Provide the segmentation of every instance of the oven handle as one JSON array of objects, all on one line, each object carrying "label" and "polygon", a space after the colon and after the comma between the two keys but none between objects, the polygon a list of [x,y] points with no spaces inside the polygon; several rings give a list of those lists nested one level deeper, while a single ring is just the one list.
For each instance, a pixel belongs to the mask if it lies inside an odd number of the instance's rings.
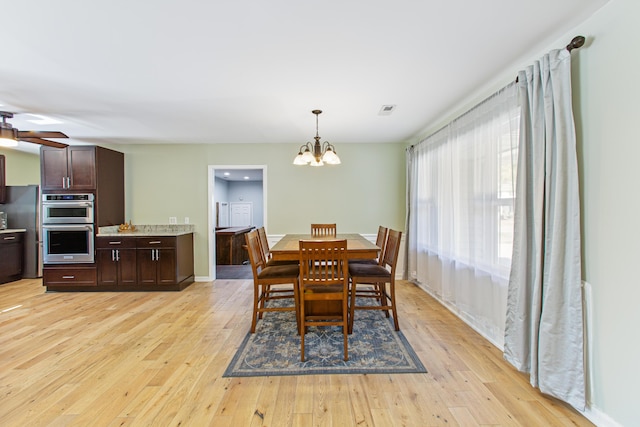
[{"label": "oven handle", "polygon": [[63,207],[67,208],[82,207],[89,207],[89,208],[93,207],[93,203],[91,202],[86,202],[78,201],[70,202],[48,201],[43,201],[43,206],[48,207]]},{"label": "oven handle", "polygon": [[93,224],[48,224],[44,223],[42,227],[43,229],[64,230],[82,230],[93,231]]}]

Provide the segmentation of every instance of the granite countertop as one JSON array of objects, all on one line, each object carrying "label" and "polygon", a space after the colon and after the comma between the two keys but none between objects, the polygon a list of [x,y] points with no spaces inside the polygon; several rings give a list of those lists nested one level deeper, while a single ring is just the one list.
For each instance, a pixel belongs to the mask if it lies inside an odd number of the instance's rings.
[{"label": "granite countertop", "polygon": [[97,237],[122,236],[140,237],[149,236],[177,236],[185,234],[193,233],[195,229],[195,225],[191,224],[164,224],[159,225],[135,225],[135,231],[119,231],[119,226],[99,227]]},{"label": "granite countertop", "polygon": [[0,234],[8,233],[25,232],[26,232],[26,229],[2,229],[1,231],[0,229]]}]

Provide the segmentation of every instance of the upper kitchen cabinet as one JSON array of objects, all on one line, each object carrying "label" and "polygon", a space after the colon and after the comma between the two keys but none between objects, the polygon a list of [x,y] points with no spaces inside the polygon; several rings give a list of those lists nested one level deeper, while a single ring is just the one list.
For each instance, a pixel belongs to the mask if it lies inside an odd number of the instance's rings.
[{"label": "upper kitchen cabinet", "polygon": [[90,146],[71,146],[64,148],[56,148],[44,146],[41,149],[41,185],[43,190],[77,190],[88,191],[96,189],[96,152],[98,147]]},{"label": "upper kitchen cabinet", "polygon": [[97,146],[69,146],[65,148],[57,148],[42,146],[40,153],[41,177],[41,189],[43,193],[95,193],[95,220],[96,226],[106,226],[124,223],[124,153]]}]

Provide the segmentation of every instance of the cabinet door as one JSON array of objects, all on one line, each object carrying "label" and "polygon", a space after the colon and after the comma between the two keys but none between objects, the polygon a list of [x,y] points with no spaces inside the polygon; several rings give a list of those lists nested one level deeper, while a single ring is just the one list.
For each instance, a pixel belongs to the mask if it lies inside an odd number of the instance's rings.
[{"label": "cabinet door", "polygon": [[176,251],[173,249],[158,249],[157,270],[157,284],[176,284]]},{"label": "cabinet door", "polygon": [[58,148],[43,146],[41,149],[40,157],[41,165],[41,185],[43,190],[60,190],[66,188],[66,179],[68,175],[67,170],[67,149],[63,148]]},{"label": "cabinet door", "polygon": [[137,249],[137,276],[138,284],[143,284],[147,285],[152,284],[156,284],[156,280],[157,272],[156,274],[157,265],[155,258],[155,249]]},{"label": "cabinet door", "polygon": [[5,234],[0,234],[0,283],[4,283],[8,281],[19,280],[22,276],[22,269],[23,249],[21,236],[17,233],[7,233]]},{"label": "cabinet door", "polygon": [[112,285],[128,286],[135,285],[137,281],[136,249],[119,249],[100,249],[96,250],[98,278],[98,285]]},{"label": "cabinet door", "polygon": [[135,285],[137,282],[137,258],[135,249],[118,249],[118,255],[119,277],[118,276],[119,284],[124,286],[131,285]]},{"label": "cabinet door", "polygon": [[98,280],[98,285],[114,285],[118,284],[118,265],[115,259],[115,249],[98,249],[96,252],[96,256]]},{"label": "cabinet door", "polygon": [[91,146],[71,146],[67,148],[67,165],[70,189],[79,190],[92,190],[96,188],[96,176],[95,153],[95,147]]}]

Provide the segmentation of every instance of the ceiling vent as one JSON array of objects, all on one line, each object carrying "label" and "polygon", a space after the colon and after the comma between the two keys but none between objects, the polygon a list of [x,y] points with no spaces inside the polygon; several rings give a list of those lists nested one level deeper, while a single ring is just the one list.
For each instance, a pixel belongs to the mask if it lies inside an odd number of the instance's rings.
[{"label": "ceiling vent", "polygon": [[396,105],[383,105],[380,110],[379,113],[379,115],[383,116],[387,115],[391,115],[392,112],[395,111],[396,107]]}]

